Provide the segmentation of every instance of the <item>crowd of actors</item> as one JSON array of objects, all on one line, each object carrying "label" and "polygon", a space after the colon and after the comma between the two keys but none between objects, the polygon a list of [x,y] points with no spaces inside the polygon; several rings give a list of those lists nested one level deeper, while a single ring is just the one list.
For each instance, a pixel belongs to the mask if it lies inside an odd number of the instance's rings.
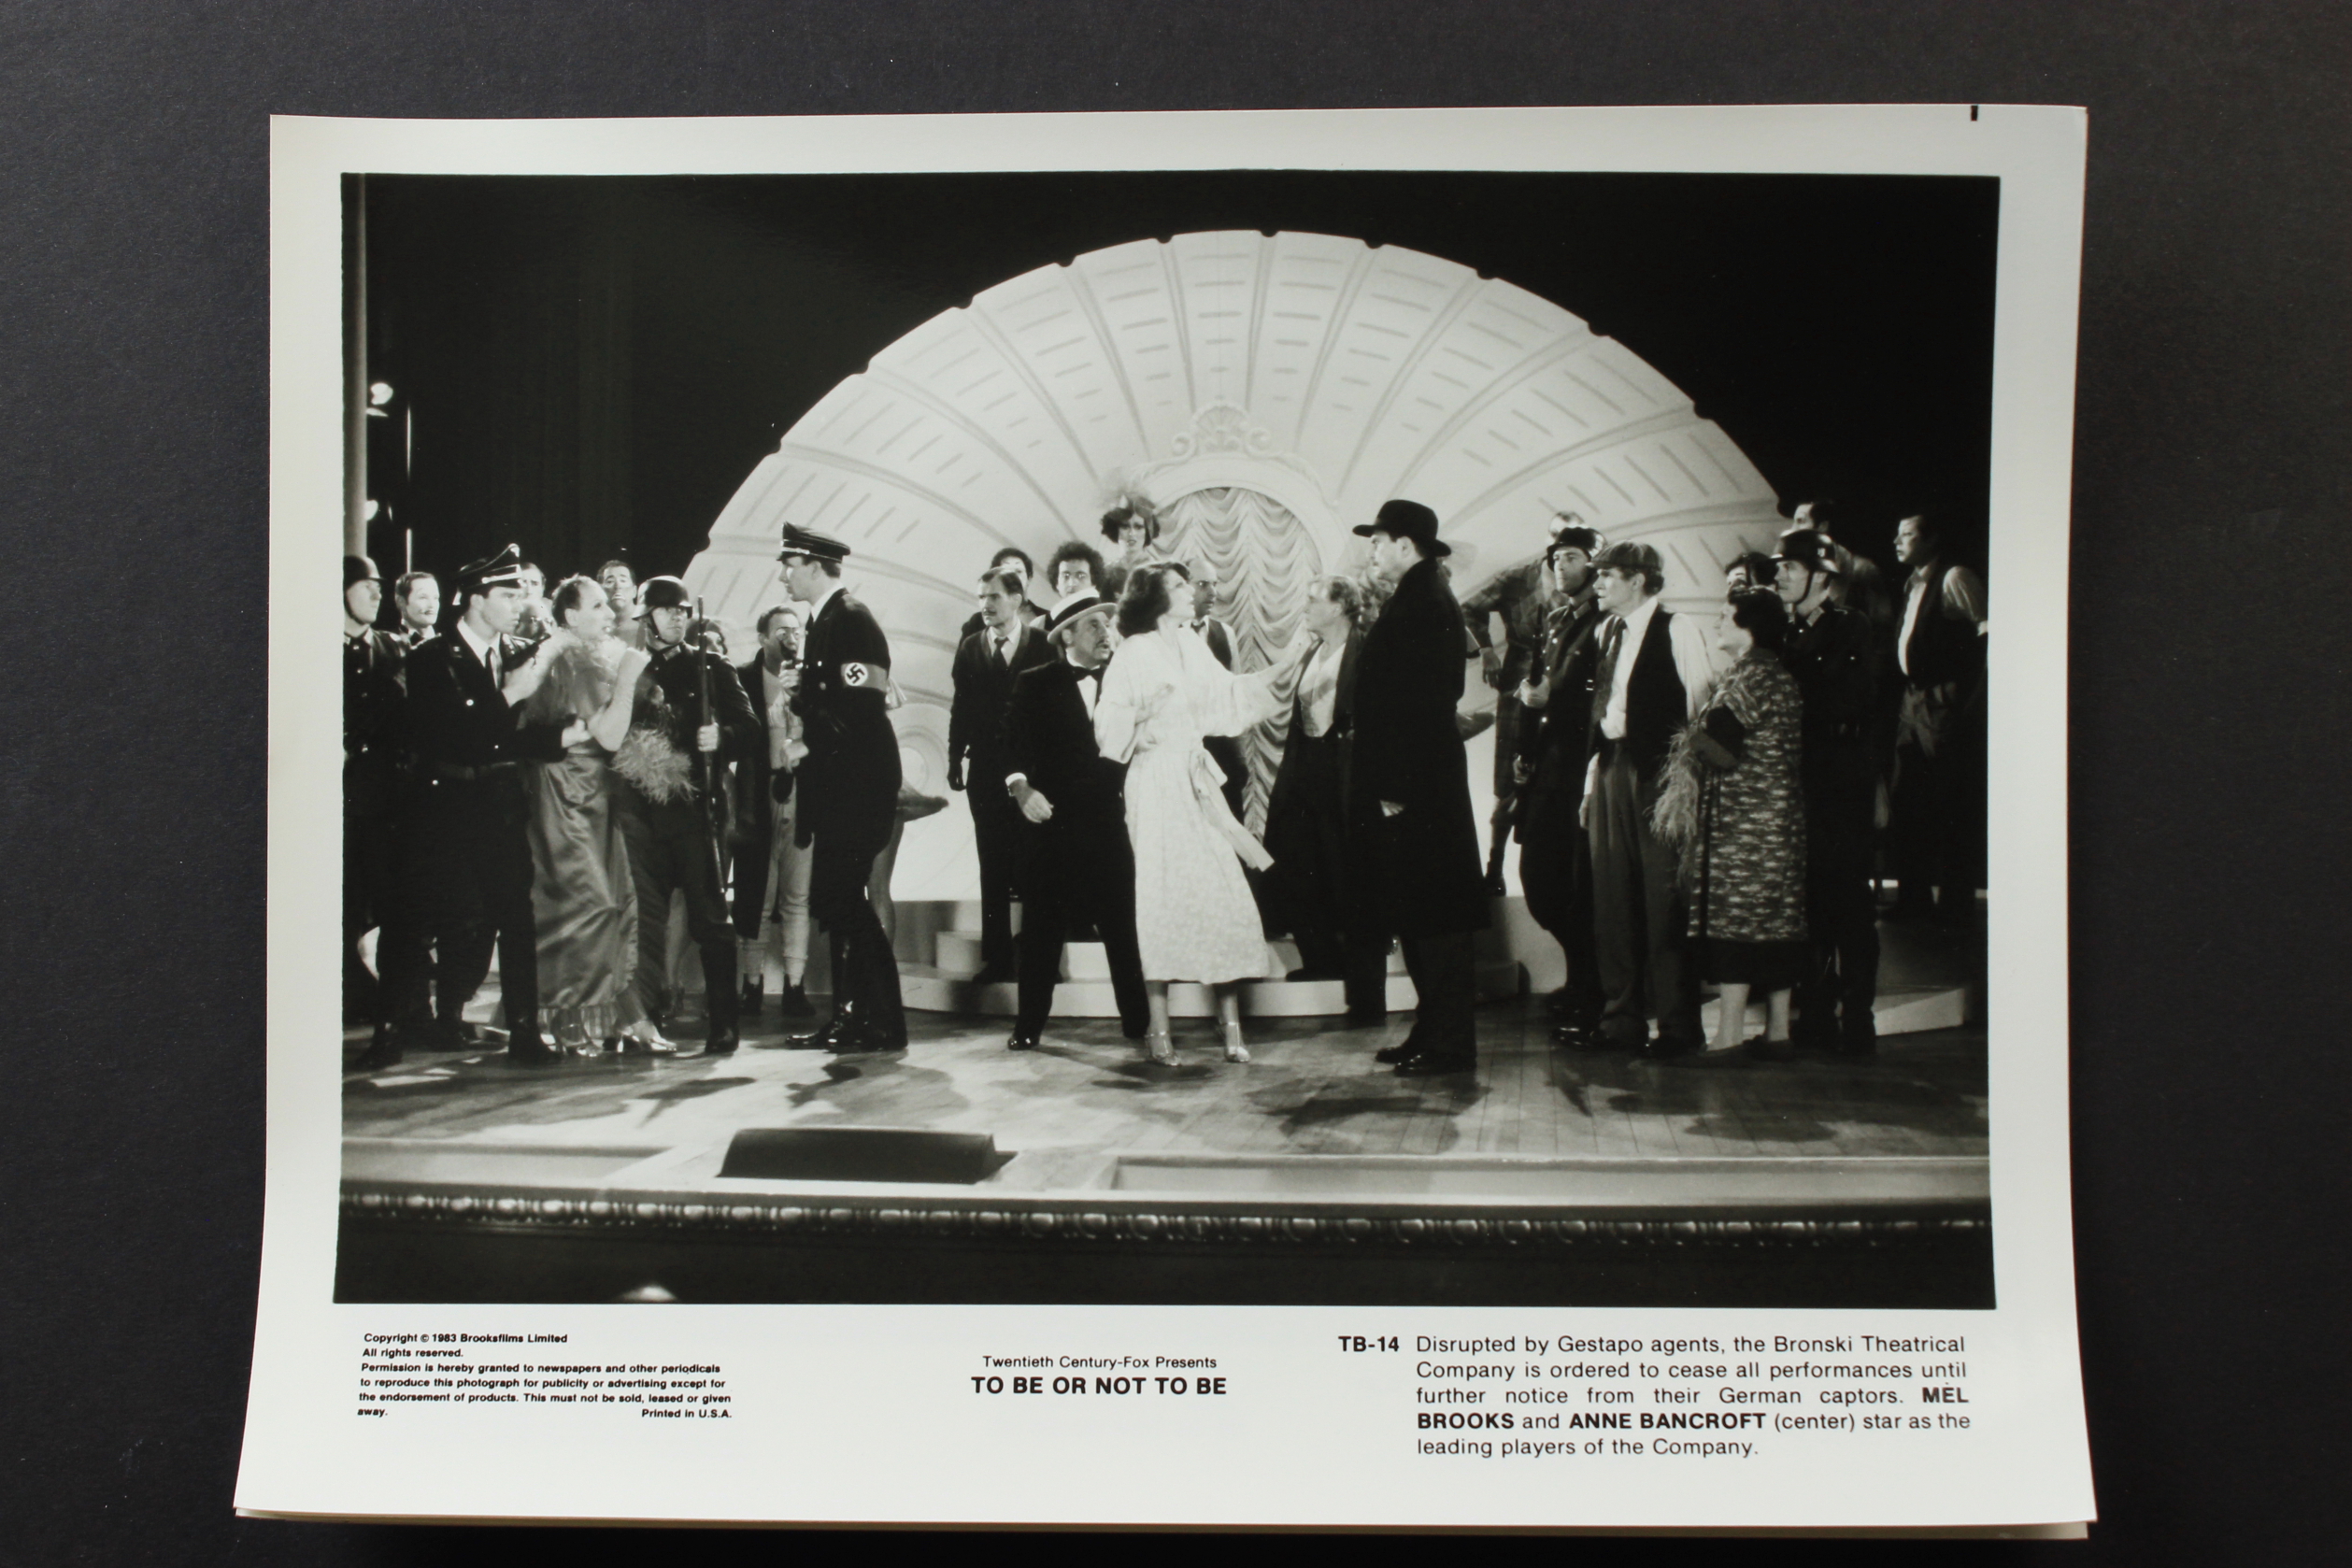
[{"label": "crowd of actors", "polygon": [[[1397,499],[1353,531],[1370,542],[1366,572],[1313,582],[1298,635],[1259,670],[1240,673],[1209,570],[1162,554],[1149,509],[1125,505],[1102,520],[1108,550],[1067,540],[1038,572],[1018,548],[991,560],[954,658],[948,783],[969,796],[982,885],[981,981],[1017,984],[1013,1050],[1040,1046],[1069,940],[1103,943],[1123,1032],[1158,1064],[1179,1061],[1167,1005],[1172,982],[1209,987],[1225,1060],[1247,1063],[1238,985],[1267,976],[1270,934],[1297,943],[1295,979],[1338,979],[1350,1025],[1382,1020],[1389,951],[1398,946],[1418,998],[1411,1031],[1376,1056],[1408,1077],[1475,1070],[1473,934],[1486,926],[1507,844],[1516,837],[1529,910],[1566,952],[1568,982],[1552,998],[1560,1045],[1715,1062],[1874,1048],[1878,860],[1885,827],[1905,911],[1965,913],[1981,880],[1984,587],[1919,516],[1903,520],[1895,546],[1911,577],[1900,594],[1835,538],[1827,504],[1803,506],[1774,553],[1736,560],[1714,626],[1665,609],[1658,551],[1560,517],[1543,555],[1457,602],[1434,512]],[[888,639],[842,583],[843,542],[788,525],[778,559],[785,601],[762,614],[759,654],[738,668],[674,577],[637,583],[621,563],[547,589],[513,547],[456,575],[446,632],[437,580],[411,573],[393,585],[395,630],[378,630],[382,581],[365,558],[346,558],[346,1007],[375,1026],[363,1067],[480,1042],[462,1015],[497,954],[511,1059],[542,1065],[571,1050],[668,1053],[684,967],[698,959],[709,1012],[704,1055],[732,1053],[774,956],[795,1043],[842,1052],[904,1049],[906,1033],[889,928],[888,866],[905,820],[938,806],[901,779]],[[1498,688],[1496,811],[1482,866],[1461,713],[1472,658]],[[1262,838],[1244,826],[1241,734],[1263,725],[1282,738]],[[820,1026],[803,989],[813,924],[830,942],[833,1006]],[[1700,1038],[1700,984],[1720,988],[1717,1050]],[[1740,1043],[1750,993],[1767,999],[1763,1039]]]},{"label": "crowd of actors", "polygon": [[[449,584],[454,622],[438,630],[439,582],[412,573],[394,585],[397,631],[377,628],[383,584],[365,557],[346,557],[345,1003],[347,1020],[374,1024],[361,1067],[380,1070],[412,1048],[469,1048],[484,1037],[463,1016],[496,954],[510,1061],[540,1067],[570,1051],[677,1053],[663,1027],[681,1010],[689,965],[699,962],[708,1017],[702,1055],[725,1056],[739,1048],[741,1015],[761,1007],[766,956],[779,956],[786,985],[778,1004],[800,1042],[840,1051],[903,1049],[906,1030],[887,919],[889,862],[905,821],[945,805],[903,788],[887,640],[868,610],[842,591],[840,542],[788,530],[778,565],[784,599],[759,619],[760,653],[738,668],[677,577],[638,583],[622,562],[553,588],[512,548],[464,567]],[[804,991],[812,921],[829,940],[834,1006],[820,1026]]]}]

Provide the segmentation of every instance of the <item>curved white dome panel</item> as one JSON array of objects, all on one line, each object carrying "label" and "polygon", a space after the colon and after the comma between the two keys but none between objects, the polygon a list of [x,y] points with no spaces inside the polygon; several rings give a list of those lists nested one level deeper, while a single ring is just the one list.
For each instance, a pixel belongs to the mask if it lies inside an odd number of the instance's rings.
[{"label": "curved white dome panel", "polygon": [[[903,696],[901,734],[915,760],[942,758],[944,723],[917,714],[948,703],[953,642],[988,555],[1010,543],[1039,560],[1072,536],[1099,543],[1095,520],[1117,491],[1131,486],[1165,506],[1207,489],[1256,489],[1294,517],[1330,569],[1361,558],[1349,529],[1394,495],[1423,501],[1442,518],[1460,592],[1535,552],[1554,512],[1575,510],[1612,539],[1648,538],[1667,558],[1669,602],[1715,603],[1724,562],[1779,527],[1773,492],[1732,442],[1640,358],[1549,301],[1439,257],[1331,235],[1234,231],[1133,241],[997,284],[890,344],[801,418],[730,501],[686,577],[733,629],[742,657],[758,610],[780,598],[773,557],[786,520],[843,537],[855,551],[845,576],[891,635]],[[906,887],[917,839],[967,842],[957,809],[910,830],[900,875],[905,896],[954,896]]]}]

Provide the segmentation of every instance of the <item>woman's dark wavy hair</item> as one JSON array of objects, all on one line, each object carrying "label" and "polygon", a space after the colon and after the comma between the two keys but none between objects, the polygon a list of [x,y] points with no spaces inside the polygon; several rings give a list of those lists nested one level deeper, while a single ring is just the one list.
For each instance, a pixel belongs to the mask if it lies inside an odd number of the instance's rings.
[{"label": "woman's dark wavy hair", "polygon": [[601,594],[605,590],[596,579],[576,574],[558,584],[551,595],[551,606],[556,625],[564,626],[566,616],[581,607],[585,591],[592,588]]},{"label": "woman's dark wavy hair", "polygon": [[1121,530],[1129,520],[1140,520],[1145,524],[1147,547],[1157,538],[1160,531],[1157,520],[1149,511],[1129,505],[1122,505],[1104,513],[1101,520],[1101,531],[1104,536],[1115,545],[1119,543]]},{"label": "woman's dark wavy hair", "polygon": [[1121,636],[1134,636],[1152,630],[1172,606],[1173,601],[1168,583],[1169,571],[1165,566],[1148,565],[1136,568],[1129,574],[1119,606],[1118,624]]},{"label": "woman's dark wavy hair", "polygon": [[1780,650],[1789,625],[1787,606],[1776,592],[1768,588],[1745,588],[1732,592],[1729,597],[1734,624],[1750,631],[1758,646],[1776,653]]}]

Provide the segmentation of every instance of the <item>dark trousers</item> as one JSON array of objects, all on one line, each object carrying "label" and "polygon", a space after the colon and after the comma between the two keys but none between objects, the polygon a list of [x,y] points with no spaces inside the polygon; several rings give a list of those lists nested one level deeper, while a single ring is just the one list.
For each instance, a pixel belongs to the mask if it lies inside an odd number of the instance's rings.
[{"label": "dark trousers", "polygon": [[350,768],[347,767],[343,849],[343,994],[346,1020],[374,1018],[378,982],[361,960],[360,943],[366,932],[383,925],[392,902],[394,866],[394,831],[389,805],[372,798],[374,791],[355,789]]},{"label": "dark trousers", "polygon": [[1889,828],[1890,866],[1899,883],[1899,907],[1921,911],[1932,905],[1950,914],[1972,907],[1975,890],[1983,885],[1986,767],[1982,738],[1963,716],[1955,716],[1933,734],[1934,755],[1915,740],[1899,744]]},{"label": "dark trousers", "polygon": [[1456,932],[1400,938],[1401,954],[1418,993],[1414,1033],[1421,1049],[1435,1054],[1475,1054],[1476,1045],[1475,961],[1472,933]]},{"label": "dark trousers", "polygon": [[704,967],[710,1030],[714,1034],[735,1027],[740,1003],[736,980],[736,946],[713,853],[710,833],[698,803],[655,803],[618,779],[614,785],[616,817],[627,849],[638,911],[635,965],[629,992],[629,1022],[653,1016],[666,976],[668,918],[673,891],[683,893],[689,938],[696,944]]},{"label": "dark trousers", "polygon": [[1604,1004],[1600,1029],[1611,1044],[1639,1046],[1648,1038],[1648,1018],[1655,1016],[1661,1043],[1695,1048],[1703,1045],[1694,970],[1687,948],[1685,903],[1677,888],[1675,853],[1654,834],[1648,818],[1656,795],[1624,748],[1605,742],[1586,814],[1593,889],[1593,941]]},{"label": "dark trousers", "polygon": [[1024,820],[999,778],[975,776],[967,791],[977,853],[982,921],[981,958],[985,969],[1010,967],[1016,958],[1010,915],[1021,856]]},{"label": "dark trousers", "polygon": [[891,811],[866,817],[829,817],[811,834],[810,909],[832,941],[834,1006],[837,1015],[849,1003],[863,1019],[887,1032],[904,1033],[903,995],[891,944],[867,894],[875,861],[888,846],[895,827],[895,791],[891,791]]},{"label": "dark trousers", "polygon": [[1870,878],[1871,827],[1869,796],[1833,783],[1808,796],[1805,905],[1812,957],[1805,976],[1794,990],[1798,1033],[1817,1041],[1841,1031],[1851,1040],[1874,1039],[1874,1007],[1880,954],[1874,897]]},{"label": "dark trousers", "polygon": [[488,974],[493,948],[499,962],[503,1005],[509,1032],[518,1036],[537,1035],[536,936],[531,896],[534,869],[525,829],[527,804],[518,771],[467,782],[428,782],[399,835],[394,905],[385,913],[379,942],[378,1020],[418,1030],[433,1019],[453,1027]]},{"label": "dark trousers", "polygon": [[1352,1012],[1379,1012],[1385,1009],[1385,962],[1388,941],[1366,900],[1350,896],[1348,837],[1340,791],[1338,753],[1333,738],[1292,734],[1282,792],[1269,812],[1265,842],[1276,862],[1262,878],[1275,926],[1290,934],[1298,948],[1303,969],[1343,979],[1346,1006]]},{"label": "dark trousers", "polygon": [[1091,924],[1104,943],[1123,1032],[1139,1038],[1147,1026],[1147,1001],[1135,933],[1133,857],[1123,823],[1114,822],[1100,828],[1056,829],[1048,825],[1033,829],[1024,888],[1024,920],[1019,944],[1017,1032],[1033,1035],[1041,1031],[1051,1008],[1065,945],[1072,931]]},{"label": "dark trousers", "polygon": [[1606,1000],[1600,978],[1594,934],[1593,867],[1589,834],[1575,822],[1574,805],[1565,801],[1538,803],[1526,803],[1527,819],[1521,825],[1520,876],[1530,915],[1561,946],[1566,962],[1567,1021],[1589,1030],[1600,1020]]}]

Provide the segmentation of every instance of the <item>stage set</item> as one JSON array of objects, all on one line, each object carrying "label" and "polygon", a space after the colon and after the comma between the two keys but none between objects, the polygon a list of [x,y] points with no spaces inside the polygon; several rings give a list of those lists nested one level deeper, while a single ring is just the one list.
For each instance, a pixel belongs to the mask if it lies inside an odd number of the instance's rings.
[{"label": "stage set", "polygon": [[[1876,1057],[1718,1069],[1554,1048],[1542,996],[1562,980],[1561,954],[1517,897],[1516,849],[1479,949],[1476,1076],[1401,1080],[1371,1059],[1408,1026],[1413,986],[1391,955],[1385,1027],[1342,1028],[1338,982],[1261,982],[1245,996],[1253,1062],[1226,1064],[1205,1021],[1178,1027],[1183,1065],[1157,1067],[1119,1035],[1099,946],[1074,945],[1042,1050],[1005,1049],[1014,988],[978,985],[977,871],[969,810],[944,784],[955,634],[991,551],[1095,537],[1106,495],[1144,497],[1166,523],[1161,552],[1212,569],[1240,669],[1261,666],[1296,633],[1310,579],[1361,563],[1352,527],[1392,495],[1423,501],[1442,518],[1458,594],[1535,555],[1556,513],[1661,551],[1669,608],[1714,618],[1729,563],[1786,527],[1774,489],[1725,431],[1634,351],[1538,293],[1437,255],[1323,233],[1203,231],[1115,244],[1016,276],[908,330],[800,414],[727,502],[682,574],[744,657],[777,586],[777,534],[788,521],[850,543],[845,580],[889,634],[905,780],[950,805],[906,827],[893,882],[896,947],[913,1037],[904,1054],[832,1056],[791,1048],[771,1006],[731,1058],[658,1058],[615,1054],[524,1073],[487,1048],[346,1075],[341,1299],[435,1301],[1184,1301],[1990,1305],[1983,919],[1885,924]],[[1261,829],[1281,734],[1246,736],[1248,825]],[[1483,848],[1493,773],[1491,728],[1469,746]],[[1471,663],[1468,721],[1495,706]],[[1178,986],[1172,1011],[1202,1020],[1205,995]],[[468,1016],[496,1021],[494,980]],[[809,981],[822,1009],[822,942]],[[1273,943],[1270,975],[1298,962]]]}]

